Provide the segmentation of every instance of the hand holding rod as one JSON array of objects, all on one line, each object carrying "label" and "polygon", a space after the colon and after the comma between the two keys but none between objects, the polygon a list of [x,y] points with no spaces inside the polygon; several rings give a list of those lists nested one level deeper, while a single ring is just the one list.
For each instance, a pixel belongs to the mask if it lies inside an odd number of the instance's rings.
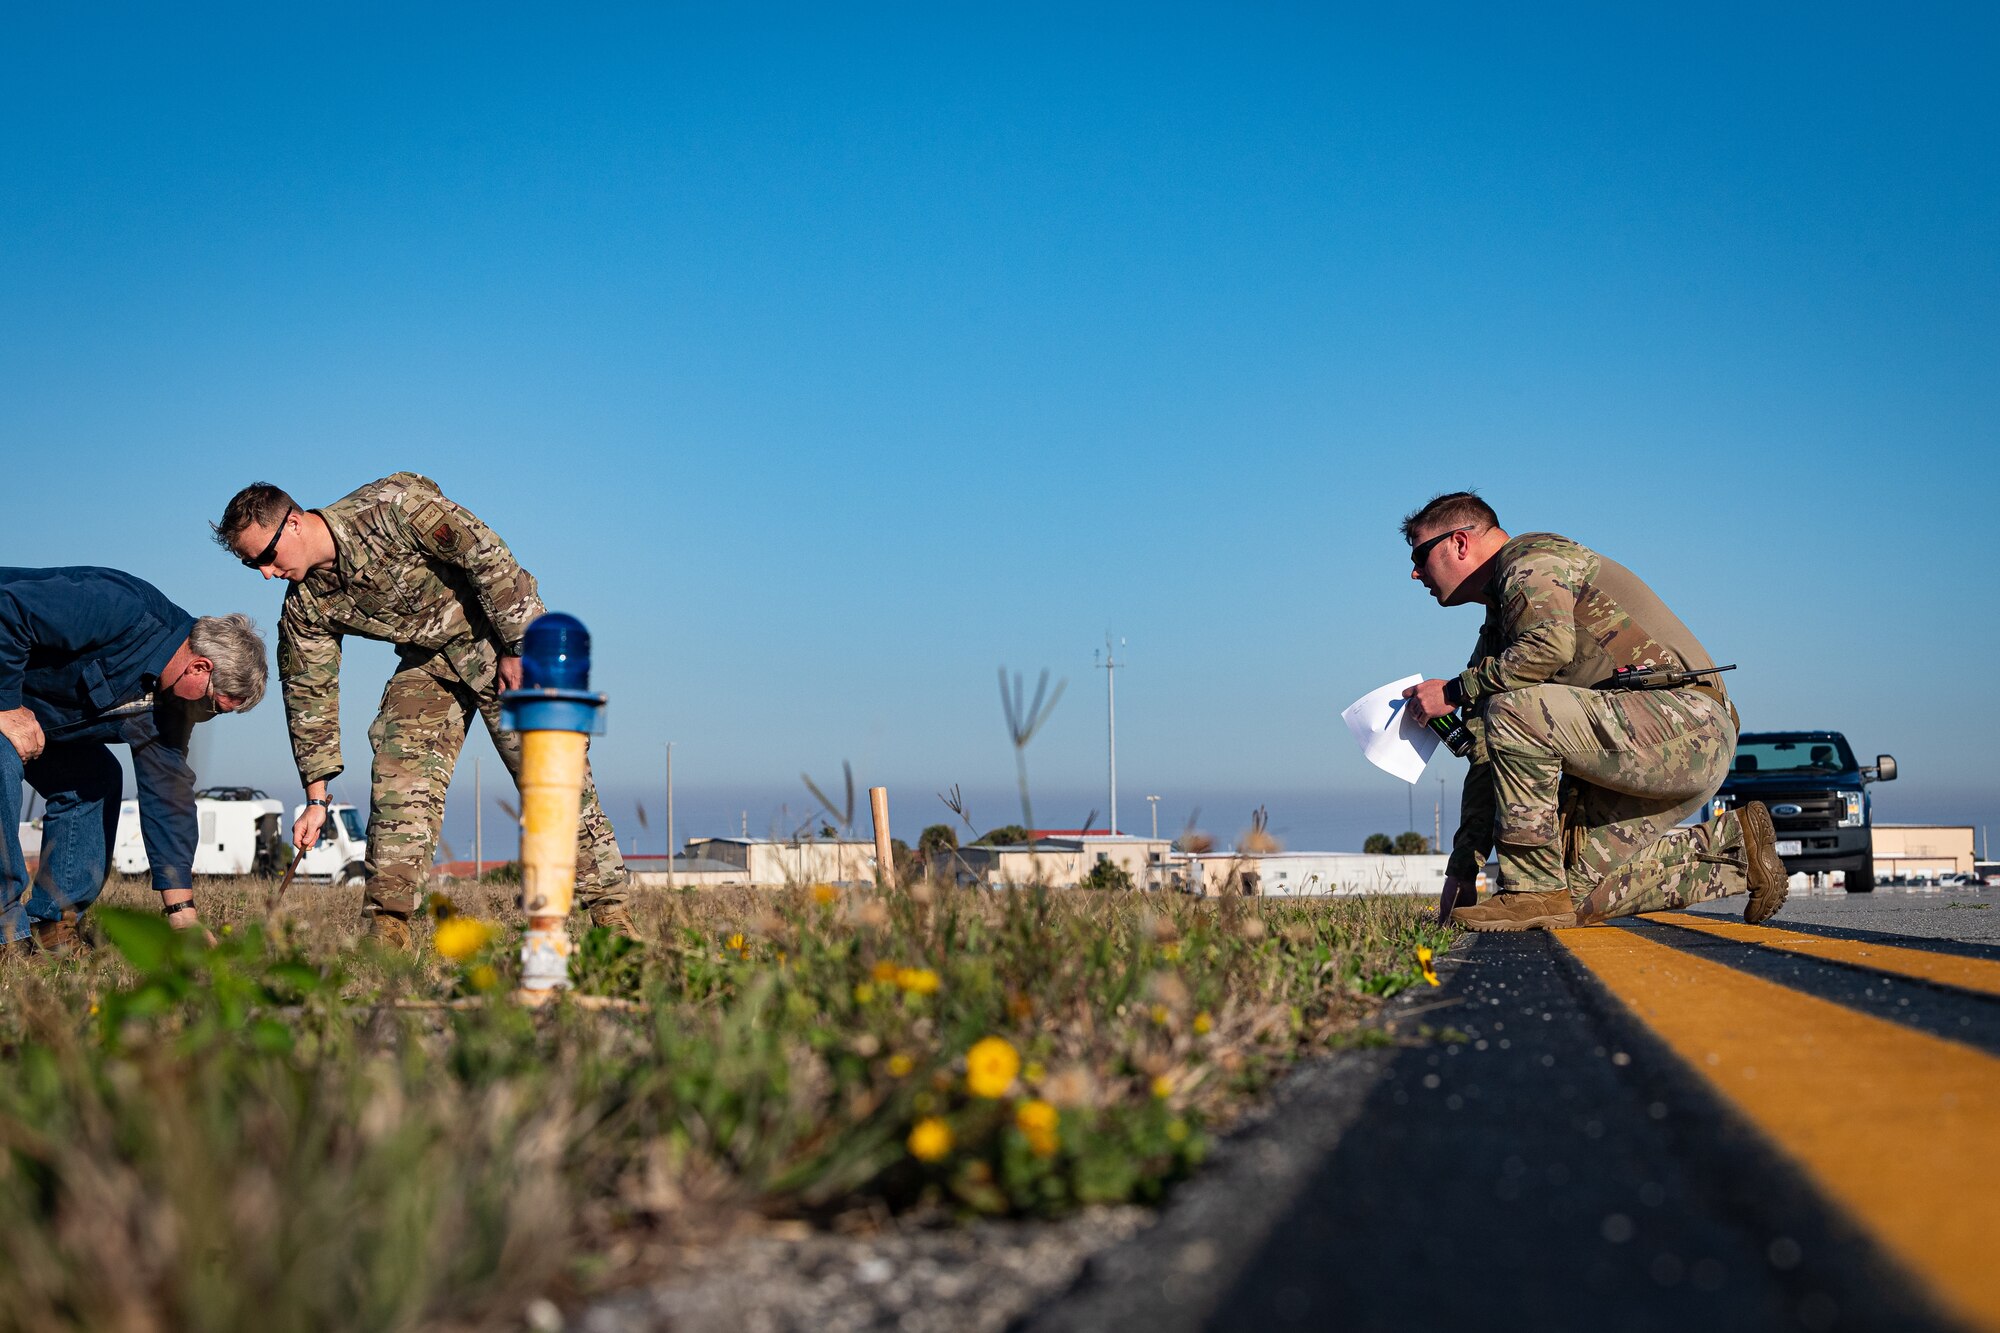
[{"label": "hand holding rod", "polygon": [[267,901],[267,916],[273,914],[281,904],[284,894],[292,881],[308,850],[307,846],[302,845],[297,848],[289,867],[270,895]]}]

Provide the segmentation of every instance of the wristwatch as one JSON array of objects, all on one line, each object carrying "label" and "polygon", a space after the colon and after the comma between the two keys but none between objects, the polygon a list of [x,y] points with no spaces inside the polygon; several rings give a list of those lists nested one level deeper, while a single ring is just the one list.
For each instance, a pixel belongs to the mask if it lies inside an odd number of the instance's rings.
[{"label": "wristwatch", "polygon": [[330,803],[328,799],[324,798],[314,798],[308,797],[305,803],[308,806],[318,806],[324,808],[330,809]]},{"label": "wristwatch", "polygon": [[1459,678],[1453,677],[1446,680],[1442,690],[1443,696],[1446,703],[1453,708],[1463,707],[1465,702],[1462,683]]}]

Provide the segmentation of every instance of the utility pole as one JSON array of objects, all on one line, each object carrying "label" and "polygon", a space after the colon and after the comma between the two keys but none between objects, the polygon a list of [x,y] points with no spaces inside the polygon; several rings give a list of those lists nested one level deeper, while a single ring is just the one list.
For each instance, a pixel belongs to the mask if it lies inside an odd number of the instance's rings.
[{"label": "utility pole", "polygon": [[475,883],[483,877],[483,801],[480,760],[475,756]]},{"label": "utility pole", "polygon": [[[1118,831],[1115,712],[1115,670],[1127,664],[1115,662],[1111,635],[1107,630],[1103,659],[1098,665],[1107,672],[1107,707],[1109,762],[1109,832],[1115,836]],[[1120,647],[1127,641],[1120,639]]]},{"label": "utility pole", "polygon": [[1150,795],[1145,798],[1151,805],[1151,837],[1155,842],[1158,837],[1157,812],[1157,804],[1161,798],[1157,795]]},{"label": "utility pole", "polygon": [[673,741],[666,742],[666,826],[667,848],[667,885],[670,890],[674,887],[673,881],[675,850],[673,757]]}]

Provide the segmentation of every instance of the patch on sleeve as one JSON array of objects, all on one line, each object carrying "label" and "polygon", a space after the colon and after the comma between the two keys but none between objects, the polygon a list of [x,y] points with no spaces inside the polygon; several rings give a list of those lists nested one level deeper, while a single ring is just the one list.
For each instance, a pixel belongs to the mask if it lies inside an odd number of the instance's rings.
[{"label": "patch on sleeve", "polygon": [[432,530],[430,536],[439,548],[448,551],[454,549],[459,539],[458,533],[449,523],[440,521]]}]

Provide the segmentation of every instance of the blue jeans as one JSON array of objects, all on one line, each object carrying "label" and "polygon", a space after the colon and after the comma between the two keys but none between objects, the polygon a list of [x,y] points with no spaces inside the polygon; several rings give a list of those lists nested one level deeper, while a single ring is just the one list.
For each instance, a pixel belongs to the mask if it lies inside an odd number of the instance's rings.
[{"label": "blue jeans", "polygon": [[[67,909],[83,910],[96,900],[105,882],[116,828],[123,782],[122,769],[106,744],[95,740],[49,744],[37,759],[24,763],[11,743],[0,737],[0,812],[5,812],[4,832],[0,832],[0,939],[10,943],[29,936],[31,921],[53,922]],[[24,784],[41,793],[46,801],[40,862],[30,884],[18,831]]]}]

